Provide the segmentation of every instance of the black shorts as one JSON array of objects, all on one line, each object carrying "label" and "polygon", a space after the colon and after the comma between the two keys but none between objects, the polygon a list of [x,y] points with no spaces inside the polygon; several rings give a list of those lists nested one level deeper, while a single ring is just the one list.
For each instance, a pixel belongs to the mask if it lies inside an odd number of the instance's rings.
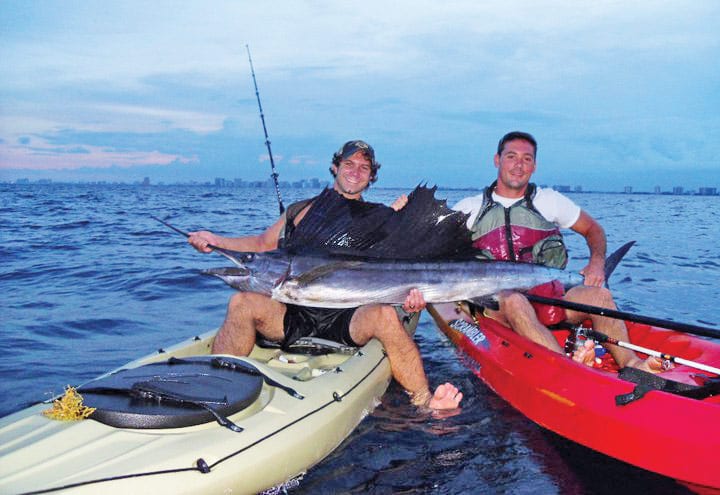
[{"label": "black shorts", "polygon": [[284,318],[284,340],[281,344],[284,348],[291,345],[300,338],[307,337],[318,337],[354,347],[358,347],[351,337],[349,328],[351,319],[357,308],[335,309],[308,307],[286,304],[286,312]]}]

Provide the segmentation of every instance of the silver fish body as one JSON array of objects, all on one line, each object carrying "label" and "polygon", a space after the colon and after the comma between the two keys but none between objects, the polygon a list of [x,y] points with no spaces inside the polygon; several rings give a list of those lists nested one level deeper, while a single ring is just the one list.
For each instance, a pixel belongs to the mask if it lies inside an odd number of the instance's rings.
[{"label": "silver fish body", "polygon": [[388,304],[402,304],[411,289],[416,288],[422,292],[425,300],[430,303],[449,302],[489,297],[503,290],[524,290],[554,280],[559,280],[567,287],[582,284],[583,278],[577,273],[531,264],[496,261],[418,261],[369,259],[335,255],[291,254],[281,249],[265,253],[238,253],[237,267],[204,270],[204,274],[217,276],[233,288],[265,294],[280,302],[306,306],[333,308],[347,308],[379,303]]}]

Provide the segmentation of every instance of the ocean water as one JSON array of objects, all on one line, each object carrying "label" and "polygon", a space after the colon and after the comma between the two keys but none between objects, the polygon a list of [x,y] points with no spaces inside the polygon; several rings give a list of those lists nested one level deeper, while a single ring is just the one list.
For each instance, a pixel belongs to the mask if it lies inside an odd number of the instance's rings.
[{"label": "ocean water", "polygon": [[[0,309],[2,313],[0,416],[60,393],[66,384],[76,385],[135,358],[220,325],[232,290],[216,279],[200,276],[199,269],[227,265],[223,257],[195,253],[181,237],[149,218],[152,213],[186,230],[205,228],[231,235],[258,233],[278,217],[274,192],[268,189],[219,189],[214,187],[89,185],[5,185],[0,185]],[[576,494],[657,492],[682,494],[686,491],[672,481],[600,455],[549,433],[523,417],[490,391],[464,365],[425,314],[416,334],[431,384],[452,381],[466,394],[461,413],[441,420],[420,414],[408,404],[404,393],[393,383],[380,406],[330,457],[309,472],[292,493],[540,493]],[[637,195],[590,193],[570,196],[604,225],[611,250],[630,240],[638,241],[610,281],[621,310],[720,328],[720,258],[717,250],[720,228],[720,197]],[[580,269],[588,259],[582,237],[569,233],[570,269]],[[366,196],[368,200],[389,202],[404,190],[373,189]],[[452,203],[477,191],[440,190],[436,195]],[[284,190],[286,204],[314,194],[316,190]]]}]

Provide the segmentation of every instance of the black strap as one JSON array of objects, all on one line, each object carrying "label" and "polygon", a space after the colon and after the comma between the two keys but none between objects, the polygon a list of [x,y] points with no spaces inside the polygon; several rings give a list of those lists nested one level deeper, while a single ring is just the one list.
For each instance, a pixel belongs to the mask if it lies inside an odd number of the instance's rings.
[{"label": "black strap", "polygon": [[139,399],[171,403],[183,406],[195,407],[208,410],[219,424],[235,432],[242,432],[243,428],[237,425],[230,420],[213,409],[212,405],[227,405],[227,398],[197,398],[174,392],[170,392],[158,387],[158,384],[151,381],[134,382],[129,388],[95,387],[91,387],[81,390],[85,393],[125,395]]},{"label": "black strap", "polygon": [[[221,357],[214,357],[210,362],[211,366],[217,368],[221,368],[256,376],[260,376],[269,385],[280,389],[297,399],[304,399],[304,396],[289,386],[284,385],[269,377],[247,362],[238,363]],[[195,360],[172,357],[168,359],[168,364],[185,364],[199,362]]]},{"label": "black strap", "polygon": [[699,400],[716,395],[720,394],[720,378],[710,378],[701,386],[687,384],[666,379],[655,374],[634,368],[625,367],[619,371],[619,377],[624,380],[637,384],[633,391],[629,393],[616,396],[615,400],[617,405],[622,406],[640,399],[648,392],[654,390],[662,391],[681,396]]}]

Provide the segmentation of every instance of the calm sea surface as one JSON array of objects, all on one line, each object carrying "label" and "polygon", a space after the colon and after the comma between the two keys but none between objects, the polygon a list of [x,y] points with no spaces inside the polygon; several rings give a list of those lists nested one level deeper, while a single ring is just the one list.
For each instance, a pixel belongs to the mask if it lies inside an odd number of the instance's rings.
[{"label": "calm sea surface", "polygon": [[[0,416],[61,392],[66,384],[77,385],[123,363],[220,325],[231,290],[218,280],[199,275],[199,269],[226,265],[224,258],[196,253],[178,236],[150,218],[153,213],[186,230],[205,228],[231,235],[259,233],[277,218],[277,205],[270,189],[224,189],[180,186],[0,185],[0,284],[3,338],[0,342]],[[452,381],[466,394],[461,414],[443,421],[418,415],[397,386],[392,384],[381,405],[335,453],[308,473],[294,493],[543,493],[552,494],[685,493],[675,482],[602,456],[557,437],[530,422],[487,389],[458,359],[452,347],[424,314],[416,336],[431,382]],[[589,193],[570,195],[605,226],[611,251],[630,239],[638,241],[610,281],[622,310],[689,323],[720,327],[720,271],[720,197],[699,197]],[[581,237],[570,233],[571,269],[584,267],[587,251]],[[366,195],[369,200],[386,202],[407,191],[374,189]],[[437,196],[452,203],[477,191],[438,191]],[[315,194],[316,190],[284,190],[286,203]],[[648,441],[648,449],[663,448]]]}]

